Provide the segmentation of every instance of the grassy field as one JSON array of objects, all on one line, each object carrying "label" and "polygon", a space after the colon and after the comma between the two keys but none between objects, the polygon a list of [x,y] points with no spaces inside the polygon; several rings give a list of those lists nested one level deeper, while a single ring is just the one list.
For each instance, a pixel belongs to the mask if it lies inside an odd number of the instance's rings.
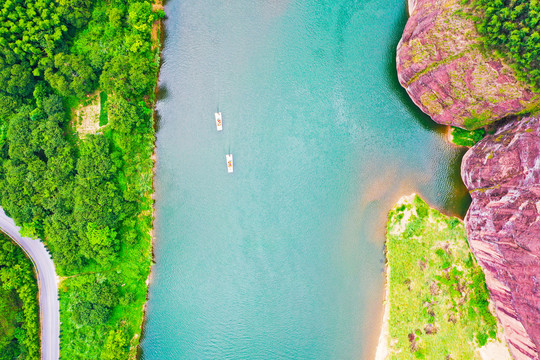
[{"label": "grassy field", "polygon": [[480,359],[477,349],[496,340],[498,335],[497,321],[489,310],[488,293],[483,272],[476,262],[468,247],[464,225],[458,218],[448,217],[431,208],[416,195],[403,198],[389,214],[386,243],[389,295],[389,337],[388,342],[390,359]]}]

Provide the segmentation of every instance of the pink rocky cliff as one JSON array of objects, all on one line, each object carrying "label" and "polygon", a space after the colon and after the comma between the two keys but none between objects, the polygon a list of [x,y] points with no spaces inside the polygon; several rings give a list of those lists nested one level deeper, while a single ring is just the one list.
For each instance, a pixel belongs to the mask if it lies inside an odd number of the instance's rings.
[{"label": "pink rocky cliff", "polygon": [[508,345],[514,358],[518,360],[539,359],[540,339],[540,118],[532,117],[512,121],[503,126],[494,134],[484,138],[465,154],[462,164],[462,177],[471,194],[473,200],[465,219],[470,246],[486,275],[486,280],[497,315],[503,326]]}]

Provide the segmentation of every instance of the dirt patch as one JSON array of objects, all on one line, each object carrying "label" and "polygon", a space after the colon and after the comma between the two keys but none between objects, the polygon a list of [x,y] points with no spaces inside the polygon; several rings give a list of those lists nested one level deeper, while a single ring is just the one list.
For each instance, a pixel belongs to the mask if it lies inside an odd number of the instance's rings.
[{"label": "dirt patch", "polygon": [[[159,45],[159,41],[161,26],[161,20],[158,20],[153,23],[151,31],[152,46],[152,50],[153,50],[157,49]],[[163,5],[161,0],[156,0],[154,4],[152,4],[152,8],[153,12],[157,12],[163,10]]]},{"label": "dirt patch", "polygon": [[151,32],[152,46],[152,50],[158,49],[157,48],[157,42],[160,30],[160,27],[161,21],[155,21],[152,26]]},{"label": "dirt patch", "polygon": [[85,101],[78,105],[72,113],[72,119],[75,130],[76,129],[80,136],[84,136],[88,134],[95,134],[99,131],[100,127],[99,123],[100,121],[101,106],[100,99],[100,92],[98,91],[94,93],[87,95]]}]

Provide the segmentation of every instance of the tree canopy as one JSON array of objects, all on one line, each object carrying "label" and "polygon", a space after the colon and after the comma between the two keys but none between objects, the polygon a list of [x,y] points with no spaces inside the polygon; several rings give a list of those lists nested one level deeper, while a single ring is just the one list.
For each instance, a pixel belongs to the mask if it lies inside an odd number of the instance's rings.
[{"label": "tree canopy", "polygon": [[537,91],[540,91],[540,2],[536,0],[464,0],[472,5],[478,14],[475,18],[478,30],[482,37],[487,50],[494,51],[499,55],[507,58],[511,61],[521,80],[525,81]]},{"label": "tree canopy", "polygon": [[37,281],[34,275],[33,265],[20,248],[7,237],[4,233],[0,233],[0,360],[25,359],[33,359],[38,360],[40,356],[40,332],[39,310],[37,296]]}]

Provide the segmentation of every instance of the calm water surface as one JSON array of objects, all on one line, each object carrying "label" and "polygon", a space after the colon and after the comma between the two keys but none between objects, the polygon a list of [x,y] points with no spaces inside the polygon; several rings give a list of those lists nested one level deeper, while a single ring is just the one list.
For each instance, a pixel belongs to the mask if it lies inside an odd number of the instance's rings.
[{"label": "calm water surface", "polygon": [[[155,257],[142,350],[144,360],[192,359],[369,359],[374,339],[378,334],[383,281],[383,247],[386,213],[400,196],[417,190],[433,205],[460,214],[466,205],[465,191],[460,184],[458,169],[461,153],[444,142],[444,129],[437,128],[417,110],[396,82],[394,51],[406,20],[405,0],[227,0],[173,0],[165,5],[167,18],[160,87],[162,98],[156,106],[159,113]],[[224,132],[217,133],[212,113],[218,109],[224,113]],[[225,153],[234,153],[235,173],[226,174]]]}]

